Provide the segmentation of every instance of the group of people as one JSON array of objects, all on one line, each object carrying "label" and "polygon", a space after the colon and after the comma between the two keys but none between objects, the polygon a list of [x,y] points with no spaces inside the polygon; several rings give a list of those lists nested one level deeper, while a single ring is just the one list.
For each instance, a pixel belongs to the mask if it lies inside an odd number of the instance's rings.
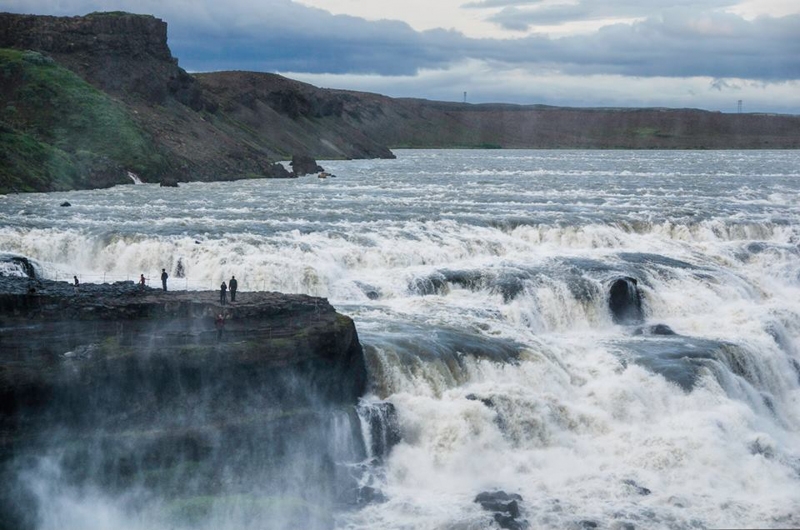
[{"label": "group of people", "polygon": [[[169,276],[165,269],[162,268],[161,278],[163,291],[167,291],[167,280]],[[141,274],[138,284],[141,289],[145,289],[147,280],[144,275],[144,274]]]},{"label": "group of people", "polygon": [[236,302],[236,294],[238,287],[238,283],[233,274],[227,285],[224,280],[220,287],[220,304],[225,305],[227,302],[227,291],[230,291],[231,302]]},{"label": "group of people", "polygon": [[[220,287],[220,304],[225,305],[227,302],[227,292],[230,291],[230,302],[236,302],[236,295],[238,287],[238,282],[233,274],[227,285],[225,281],[223,281]],[[167,291],[167,281],[170,275],[162,268],[161,278],[163,291]],[[143,289],[146,285],[146,277],[141,273],[139,281],[139,286]],[[75,285],[78,286],[78,281],[75,277]]]}]

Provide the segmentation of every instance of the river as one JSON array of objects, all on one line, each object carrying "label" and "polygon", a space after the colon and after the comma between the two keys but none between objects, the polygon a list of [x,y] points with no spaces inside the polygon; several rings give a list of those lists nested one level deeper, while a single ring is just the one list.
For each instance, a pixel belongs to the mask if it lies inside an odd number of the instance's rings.
[{"label": "river", "polygon": [[[335,515],[337,529],[476,529],[490,527],[491,518],[473,500],[478,493],[497,489],[521,495],[522,516],[533,528],[736,528],[800,527],[800,151],[650,151],[398,150],[396,160],[322,161],[333,177],[181,184],[177,189],[144,184],[102,190],[0,196],[0,250],[32,257],[48,278],[92,282],[146,278],[157,287],[162,267],[170,273],[170,289],[213,289],[235,274],[242,298],[255,289],[321,295],[355,320],[370,366],[370,393],[364,401],[393,403],[401,441],[374,468],[371,480],[381,499]],[[620,277],[637,285],[644,319],[617,323],[609,309],[609,288]],[[75,503],[52,503],[54,510],[83,510],[80,516],[43,518],[42,528],[56,528],[66,520],[102,527],[140,527]],[[270,528],[269,522],[239,522],[230,528]]]}]

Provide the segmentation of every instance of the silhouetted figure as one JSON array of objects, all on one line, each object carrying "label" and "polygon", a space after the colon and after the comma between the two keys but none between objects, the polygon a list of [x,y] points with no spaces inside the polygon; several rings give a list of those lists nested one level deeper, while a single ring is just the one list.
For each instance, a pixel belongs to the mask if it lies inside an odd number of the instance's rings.
[{"label": "silhouetted figure", "polygon": [[217,332],[217,339],[218,341],[222,339],[224,329],[225,321],[223,314],[218,314],[215,320],[215,325]]},{"label": "silhouetted figure", "polygon": [[163,290],[167,292],[167,280],[169,276],[167,272],[162,267],[161,281],[162,281]]},{"label": "silhouetted figure", "polygon": [[225,305],[226,303],[226,298],[227,286],[225,282],[223,281],[220,287],[220,304]]},{"label": "silhouetted figure", "polygon": [[229,282],[229,288],[230,292],[231,302],[235,302],[236,294],[238,286],[238,283],[233,274]]},{"label": "silhouetted figure", "polygon": [[146,285],[146,279],[142,273],[140,276],[139,283],[139,285],[140,289],[144,289]]},{"label": "silhouetted figure", "polygon": [[74,286],[77,288],[79,285],[79,281],[77,277],[78,276],[74,276]]}]

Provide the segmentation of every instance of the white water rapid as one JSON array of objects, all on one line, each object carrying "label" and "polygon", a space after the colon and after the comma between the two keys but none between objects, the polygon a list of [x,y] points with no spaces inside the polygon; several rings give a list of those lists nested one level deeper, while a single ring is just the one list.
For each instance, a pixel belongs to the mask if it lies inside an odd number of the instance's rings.
[{"label": "white water rapid", "polygon": [[[796,151],[699,152],[565,151],[397,151],[397,160],[320,162],[335,177],[183,184],[170,190],[147,184],[106,190],[0,196],[0,250],[35,259],[45,277],[68,280],[77,274],[82,283],[136,279],[143,273],[155,287],[162,267],[170,273],[170,289],[212,289],[235,274],[241,291],[270,290],[323,296],[355,320],[370,368],[370,392],[365,401],[393,404],[399,441],[374,443],[391,449],[370,465],[376,501],[336,512],[335,525],[342,529],[497,529],[492,515],[472,500],[481,492],[501,490],[522,496],[520,518],[534,528],[800,528],[800,153]],[[66,497],[47,487],[41,528],[138,528],[147,526],[124,510],[125,498]],[[644,320],[616,323],[609,308],[610,286],[620,277],[636,281]],[[281,528],[278,522],[229,520],[230,528]]]}]

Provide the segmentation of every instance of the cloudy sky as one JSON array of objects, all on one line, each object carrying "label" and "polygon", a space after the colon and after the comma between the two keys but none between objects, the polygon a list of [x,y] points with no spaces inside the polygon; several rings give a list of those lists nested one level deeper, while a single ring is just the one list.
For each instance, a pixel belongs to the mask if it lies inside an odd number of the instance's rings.
[{"label": "cloudy sky", "polygon": [[168,22],[170,47],[182,66],[189,71],[244,70],[275,72],[320,86],[377,92],[391,96],[461,101],[466,91],[469,103],[498,102],[579,106],[637,106],[688,107],[736,113],[739,99],[745,112],[774,112],[800,114],[800,0],[217,0],[0,0],[0,11],[76,16],[94,11],[117,10],[154,14]]}]

